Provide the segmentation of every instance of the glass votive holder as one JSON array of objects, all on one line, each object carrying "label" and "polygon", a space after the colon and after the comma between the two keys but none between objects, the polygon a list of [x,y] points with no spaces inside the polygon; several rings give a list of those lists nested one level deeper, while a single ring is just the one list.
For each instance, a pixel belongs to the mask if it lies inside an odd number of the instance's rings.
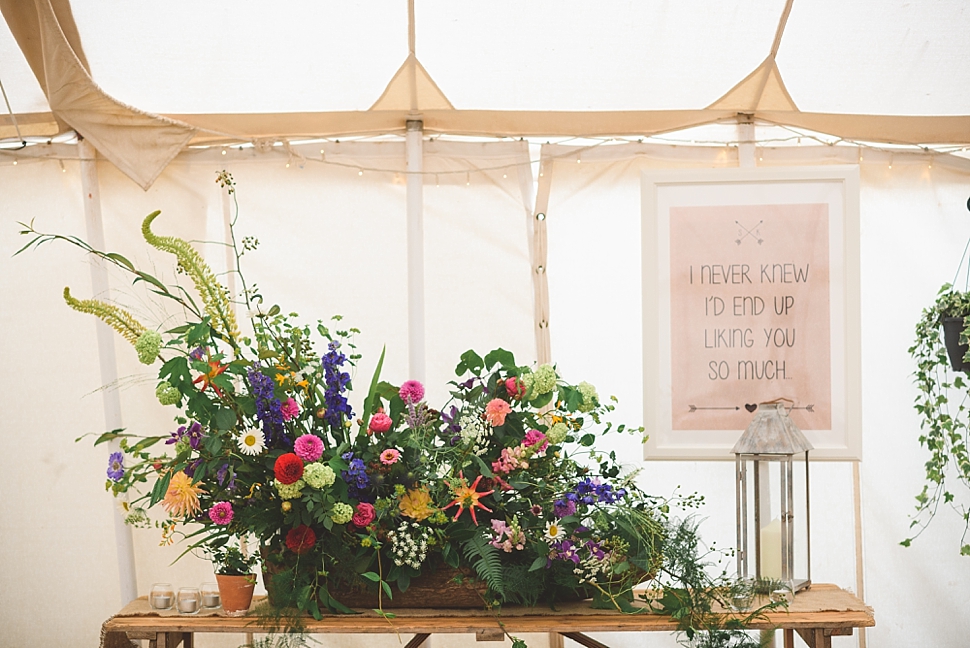
[{"label": "glass votive holder", "polygon": [[201,594],[199,588],[189,587],[179,589],[176,600],[176,606],[179,613],[187,615],[196,614],[201,610]]},{"label": "glass votive holder", "polygon": [[203,608],[216,608],[220,606],[221,602],[219,590],[217,583],[211,582],[202,583],[201,590],[201,600]]},{"label": "glass votive holder", "polygon": [[781,586],[771,591],[769,595],[770,601],[774,603],[783,603],[786,605],[790,605],[794,600],[794,590],[792,581],[783,582]]},{"label": "glass votive holder", "polygon": [[152,585],[149,595],[149,603],[152,609],[157,610],[167,610],[172,608],[175,602],[175,594],[173,586],[169,583],[156,583]]}]

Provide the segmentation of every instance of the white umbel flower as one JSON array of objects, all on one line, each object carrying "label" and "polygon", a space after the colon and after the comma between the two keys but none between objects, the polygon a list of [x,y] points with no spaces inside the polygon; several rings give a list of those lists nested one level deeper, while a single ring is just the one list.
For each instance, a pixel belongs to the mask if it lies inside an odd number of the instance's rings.
[{"label": "white umbel flower", "polygon": [[265,441],[262,431],[257,429],[246,431],[240,436],[237,441],[240,451],[244,454],[253,456],[261,454],[265,449]]}]

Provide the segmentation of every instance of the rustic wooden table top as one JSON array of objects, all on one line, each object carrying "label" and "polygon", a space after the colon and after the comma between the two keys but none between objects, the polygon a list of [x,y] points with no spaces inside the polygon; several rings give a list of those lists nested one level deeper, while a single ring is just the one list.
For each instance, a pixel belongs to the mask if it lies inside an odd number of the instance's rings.
[{"label": "rustic wooden table top", "polygon": [[[305,632],[312,633],[461,633],[492,632],[502,624],[508,633],[634,631],[670,631],[678,629],[669,616],[654,614],[625,614],[610,610],[591,609],[588,602],[559,604],[555,610],[545,607],[504,606],[500,611],[471,610],[393,609],[394,618],[387,619],[370,610],[354,615],[326,615],[320,622],[308,617],[304,620]],[[815,584],[808,590],[798,593],[788,610],[770,612],[762,619],[749,624],[750,629],[770,629],[774,628],[827,630],[826,634],[851,634],[851,628],[875,626],[873,610],[854,595],[834,585]],[[187,633],[212,632],[253,633],[268,632],[264,620],[257,616],[227,617],[219,610],[190,617],[151,610],[145,598],[135,600],[104,624],[106,633],[125,633],[129,636],[146,633]],[[261,603],[258,596],[253,607]]]}]

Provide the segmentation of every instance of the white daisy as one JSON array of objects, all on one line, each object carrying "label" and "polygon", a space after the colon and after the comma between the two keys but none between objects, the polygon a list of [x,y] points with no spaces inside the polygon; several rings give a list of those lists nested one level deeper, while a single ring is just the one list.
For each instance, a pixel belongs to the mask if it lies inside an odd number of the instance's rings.
[{"label": "white daisy", "polygon": [[244,432],[239,438],[237,442],[241,452],[245,454],[253,456],[258,455],[264,451],[265,447],[264,435],[259,429]]},{"label": "white daisy", "polygon": [[555,521],[547,522],[544,535],[547,540],[552,541],[558,540],[563,536],[564,532],[563,528]]}]

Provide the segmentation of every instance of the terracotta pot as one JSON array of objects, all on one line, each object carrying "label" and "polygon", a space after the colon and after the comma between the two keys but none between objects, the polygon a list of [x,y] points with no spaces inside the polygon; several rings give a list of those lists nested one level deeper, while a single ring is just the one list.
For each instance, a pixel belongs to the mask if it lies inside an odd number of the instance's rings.
[{"label": "terracotta pot", "polygon": [[248,612],[253,596],[256,579],[255,574],[243,575],[226,575],[216,574],[223,610],[229,616],[243,616]]}]

